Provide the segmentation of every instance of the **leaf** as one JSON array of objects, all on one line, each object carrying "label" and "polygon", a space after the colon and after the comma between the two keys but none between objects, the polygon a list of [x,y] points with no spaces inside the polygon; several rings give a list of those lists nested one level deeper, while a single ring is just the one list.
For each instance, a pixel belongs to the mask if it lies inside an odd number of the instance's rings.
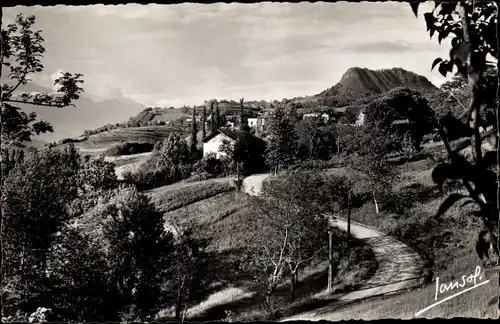
[{"label": "leaf", "polygon": [[418,8],[420,4],[420,2],[413,2],[411,3],[410,4],[410,5],[415,16],[416,17],[418,17]]},{"label": "leaf", "polygon": [[439,44],[441,44],[441,41],[447,37],[448,37],[449,34],[453,27],[454,26],[449,26],[447,27],[439,34],[438,39]]},{"label": "leaf", "polygon": [[439,68],[438,69],[441,74],[445,77],[447,76],[448,70],[448,65],[447,61],[443,61],[439,66]]},{"label": "leaf", "polygon": [[432,71],[437,64],[443,61],[441,58],[436,58],[432,64],[431,71]]},{"label": "leaf", "polygon": [[472,203],[476,203],[475,202],[474,200],[468,200],[464,202],[461,206],[462,208]]},{"label": "leaf", "polygon": [[425,13],[424,16],[425,22],[426,20],[427,31],[431,30],[432,27],[434,27],[434,23],[436,22],[436,18],[434,17],[432,13],[428,12],[429,13]]},{"label": "leaf", "polygon": [[441,216],[457,202],[462,199],[467,198],[471,198],[469,197],[471,196],[454,193],[448,196],[439,207],[438,211],[435,216],[437,218]]},{"label": "leaf", "polygon": [[458,4],[458,3],[443,2],[442,4],[441,2],[441,9],[438,14],[439,15],[445,16],[451,14],[455,9]]},{"label": "leaf", "polygon": [[432,29],[431,27],[430,34],[430,38],[432,38],[436,30],[434,27]]}]

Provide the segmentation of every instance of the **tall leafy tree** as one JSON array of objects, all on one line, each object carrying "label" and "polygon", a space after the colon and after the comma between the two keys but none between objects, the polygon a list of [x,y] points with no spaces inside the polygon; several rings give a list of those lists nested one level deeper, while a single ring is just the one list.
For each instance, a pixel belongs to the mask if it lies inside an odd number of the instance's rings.
[{"label": "tall leafy tree", "polygon": [[[484,73],[491,64],[487,60],[487,55],[491,55],[496,61],[498,72],[498,13],[497,4],[493,1],[478,2],[474,1],[448,2],[435,1],[435,8],[431,11],[423,14],[431,37],[436,33],[440,42],[451,35],[451,47],[449,59],[436,58],[432,64],[432,68],[437,66],[440,73],[444,76],[453,71],[454,66],[467,79],[471,94],[469,103],[464,109],[462,116],[467,117],[467,123],[471,130],[471,145],[474,156],[474,162],[470,163],[449,145],[449,141],[441,124],[435,119],[435,124],[444,143],[449,159],[449,163],[440,164],[433,170],[433,178],[438,179],[442,182],[452,175],[458,175],[469,194],[452,193],[444,201],[437,212],[437,216],[441,215],[457,202],[465,199],[468,203],[472,203],[479,207],[479,212],[473,212],[471,216],[476,216],[482,219],[486,230],[491,237],[497,237],[499,214],[497,189],[499,180],[488,161],[483,157],[482,143],[485,138],[492,137],[496,147],[496,161],[499,161],[498,138],[498,129],[500,122],[497,108],[497,124],[493,131],[481,134],[479,128],[479,118],[482,104],[487,100],[492,101],[492,91],[487,91]],[[478,239],[478,253],[482,258],[482,244],[484,232],[481,232]],[[420,2],[411,3],[412,10],[417,14]]]},{"label": "tall leafy tree", "polygon": [[29,141],[33,135],[54,131],[47,121],[37,120],[35,112],[27,115],[15,104],[25,104],[62,108],[72,105],[73,101],[78,99],[83,90],[79,85],[83,83],[82,74],[63,73],[54,81],[54,85],[57,89],[56,93],[24,93],[19,90],[31,81],[30,76],[44,71],[44,67],[41,61],[45,52],[41,30],[34,31],[35,16],[24,16],[20,14],[15,18],[15,23],[7,25],[5,29],[1,28],[2,46],[0,54],[0,77],[4,74],[3,69],[7,69],[9,79],[7,83],[0,84],[0,101],[2,105],[2,133],[1,137],[3,149],[13,146],[20,146],[22,142]]},{"label": "tall leafy tree", "polygon": [[64,150],[47,149],[33,153],[11,171],[6,178],[2,190],[2,212],[3,270],[6,278],[19,278],[17,290],[22,297],[23,302],[22,309],[29,309],[38,304],[50,305],[51,301],[48,258],[49,253],[57,233],[70,216],[67,210],[67,204],[77,197],[78,191],[77,173],[79,166],[79,157],[74,147],[71,146]]},{"label": "tall leafy tree", "polygon": [[296,132],[298,136],[299,146],[299,155],[301,159],[318,159],[325,160],[329,159],[334,152],[336,152],[336,127],[331,125],[326,125],[322,118],[313,118],[299,121],[295,126]]},{"label": "tall leafy tree", "polygon": [[179,322],[184,321],[186,316],[187,307],[195,301],[198,293],[210,282],[211,276],[206,270],[209,264],[209,255],[206,249],[208,241],[200,236],[201,227],[192,221],[182,220],[176,217],[167,220],[174,238],[173,252],[170,257],[170,263],[169,274],[172,278],[169,283],[169,287],[175,301],[175,320]]},{"label": "tall leafy tree", "polygon": [[111,192],[111,195],[102,200],[98,205],[75,222],[75,226],[88,235],[94,245],[98,246],[104,255],[106,260],[105,269],[110,285],[114,288],[122,320],[137,320],[144,321],[154,310],[159,304],[163,282],[169,266],[169,257],[173,247],[173,236],[169,233],[164,231],[163,213],[157,210],[148,197],[131,187],[121,187]]},{"label": "tall leafy tree", "polygon": [[274,172],[278,173],[282,168],[286,168],[292,165],[296,160],[298,148],[298,137],[296,133],[294,124],[290,115],[286,115],[282,107],[278,106],[274,112],[274,117],[272,120],[270,127],[270,133],[266,155],[266,159],[269,167],[273,168]]}]

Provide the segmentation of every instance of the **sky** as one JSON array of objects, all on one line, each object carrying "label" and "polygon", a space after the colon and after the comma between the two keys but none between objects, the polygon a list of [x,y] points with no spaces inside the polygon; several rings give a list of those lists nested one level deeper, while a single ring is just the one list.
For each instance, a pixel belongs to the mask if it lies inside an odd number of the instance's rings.
[{"label": "sky", "polygon": [[447,39],[440,46],[435,37],[430,40],[422,14],[426,9],[421,7],[419,17],[415,18],[409,4],[396,2],[278,3],[263,2],[252,4],[210,4],[146,5],[131,4],[115,6],[84,6],[22,7],[4,8],[4,23],[12,22],[17,13],[36,15],[36,28],[42,30],[46,49],[43,61],[45,71],[31,78],[38,84],[50,87],[55,76],[62,71],[83,73],[85,82],[84,87],[86,94],[95,99],[108,99],[126,96],[148,106],[167,106],[198,105],[211,98],[235,100],[276,100],[316,94],[338,82],[347,69],[355,66],[375,69],[401,67],[426,77],[437,86],[446,81],[437,70],[431,72],[432,61],[437,57],[448,57],[450,46]]}]

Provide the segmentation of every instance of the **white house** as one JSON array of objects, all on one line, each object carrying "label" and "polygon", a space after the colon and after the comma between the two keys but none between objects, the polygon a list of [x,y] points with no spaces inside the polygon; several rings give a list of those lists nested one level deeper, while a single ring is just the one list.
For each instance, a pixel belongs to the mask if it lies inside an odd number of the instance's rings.
[{"label": "white house", "polygon": [[360,111],[357,117],[355,124],[355,126],[362,126],[364,123],[365,119],[365,115],[363,111]]},{"label": "white house", "polygon": [[260,130],[263,130],[265,123],[265,119],[261,117],[256,117],[258,118],[248,118],[247,121],[249,127],[254,128],[252,127],[257,127],[259,123],[259,118],[260,120]]},{"label": "white house", "polygon": [[250,133],[234,129],[218,129],[203,139],[203,157],[210,153],[215,153],[217,157],[221,157],[226,154],[219,150],[224,141],[228,141],[229,143],[233,143],[239,138],[252,147],[258,147],[260,146],[265,147],[265,143],[259,138],[250,134]]},{"label": "white house", "polygon": [[226,140],[232,143],[236,140],[231,137],[233,136],[229,136],[220,130],[216,130],[216,131],[209,135],[203,139],[203,156],[205,156],[209,154],[210,153],[214,153],[218,156],[216,157],[221,157],[225,155],[224,153],[219,151],[220,146],[222,145],[224,140]]},{"label": "white house", "polygon": [[247,120],[249,128],[250,127],[256,127],[257,125],[257,120],[259,119],[255,118],[248,118]]}]

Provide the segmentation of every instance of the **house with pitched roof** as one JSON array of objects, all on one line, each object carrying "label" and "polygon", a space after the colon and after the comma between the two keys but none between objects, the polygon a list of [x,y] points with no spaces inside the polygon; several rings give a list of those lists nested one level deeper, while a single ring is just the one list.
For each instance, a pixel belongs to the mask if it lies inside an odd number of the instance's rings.
[{"label": "house with pitched roof", "polygon": [[228,141],[230,143],[234,143],[239,139],[249,146],[257,151],[264,151],[266,143],[261,139],[247,132],[236,129],[219,128],[207,136],[203,139],[203,155],[205,156],[208,154],[213,153],[220,157],[225,154],[219,150],[224,141]]}]

